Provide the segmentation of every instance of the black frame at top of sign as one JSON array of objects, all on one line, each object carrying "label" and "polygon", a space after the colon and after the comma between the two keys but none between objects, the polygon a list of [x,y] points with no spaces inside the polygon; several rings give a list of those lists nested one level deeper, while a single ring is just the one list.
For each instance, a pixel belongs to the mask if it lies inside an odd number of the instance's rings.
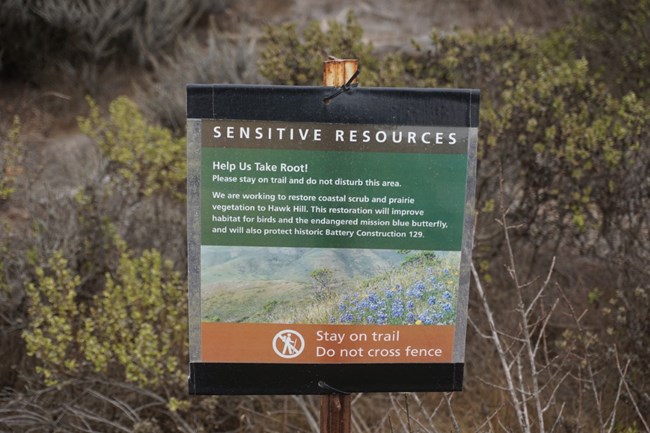
[{"label": "black frame at top of sign", "polygon": [[422,89],[400,88],[353,88],[326,103],[322,100],[332,92],[332,87],[208,85],[187,85],[187,119],[274,120],[279,121],[411,125],[453,126],[460,127],[478,127],[480,91],[473,89]]},{"label": "black frame at top of sign", "polygon": [[[331,87],[278,86],[253,85],[187,85],[187,120],[218,119],[329,123],[440,126],[478,128],[480,92],[474,89],[421,89],[399,88],[352,88],[326,103],[322,100],[333,93]],[[335,390],[349,393],[362,392],[395,392],[462,391],[464,362],[417,364],[300,364],[209,363],[197,361],[190,346],[189,394],[226,395],[330,394]],[[200,264],[191,262],[197,255],[197,230],[198,210],[190,208],[198,203],[189,193],[197,190],[197,175],[191,176],[188,160],[188,214],[190,307],[200,305],[200,299],[192,299],[194,290],[200,291]],[[188,146],[200,146],[200,133],[192,131],[188,121]],[[471,239],[463,239],[464,249],[471,248]],[[465,227],[472,224],[472,217],[466,217]],[[192,319],[190,315],[190,339],[192,342]],[[468,285],[469,269],[465,269],[466,277]]]}]

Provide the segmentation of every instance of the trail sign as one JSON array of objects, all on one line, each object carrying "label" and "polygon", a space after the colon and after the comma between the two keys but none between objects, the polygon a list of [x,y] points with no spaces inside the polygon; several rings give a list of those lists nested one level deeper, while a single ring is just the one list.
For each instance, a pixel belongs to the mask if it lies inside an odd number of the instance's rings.
[{"label": "trail sign", "polygon": [[392,391],[454,391],[462,388],[472,232],[479,94],[477,90],[354,88],[328,101],[332,87],[189,85],[188,90],[188,240],[190,301],[190,392],[196,394],[317,394],[340,390],[347,392]]}]

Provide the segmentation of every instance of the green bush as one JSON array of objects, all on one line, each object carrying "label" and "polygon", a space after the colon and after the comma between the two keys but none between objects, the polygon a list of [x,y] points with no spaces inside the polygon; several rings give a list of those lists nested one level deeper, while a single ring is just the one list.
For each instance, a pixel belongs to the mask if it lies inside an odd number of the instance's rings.
[{"label": "green bush", "polygon": [[97,142],[98,146],[109,162],[109,171],[113,176],[112,180],[116,186],[132,191],[135,197],[150,196],[155,193],[165,193],[180,199],[184,199],[185,177],[185,139],[173,137],[170,130],[147,123],[142,114],[134,102],[125,97],[119,97],[110,103],[108,110],[109,118],[104,118],[100,110],[92,99],[87,99],[91,109],[89,116],[78,120],[80,130]]},{"label": "green bush", "polygon": [[[184,232],[175,228],[183,225],[174,212],[178,209],[184,214],[185,159],[183,139],[173,137],[170,131],[147,123],[133,102],[126,98],[118,98],[110,104],[106,118],[92,100],[89,116],[79,120],[80,128],[94,140],[102,156],[96,176],[72,198],[63,197],[47,204],[24,202],[32,214],[29,230],[20,240],[14,235],[12,255],[3,256],[7,281],[2,284],[16,288],[23,286],[18,278],[31,281],[23,287],[30,302],[25,319],[28,324],[24,336],[25,350],[37,360],[36,370],[47,383],[64,382],[66,378],[103,377],[112,377],[142,386],[153,386],[163,379],[176,381],[182,366],[182,355],[185,350],[184,334],[186,303],[183,285],[171,262],[162,258],[183,254]],[[129,246],[118,238],[118,233],[128,240]],[[176,266],[184,268],[182,259]]]},{"label": "green bush", "polygon": [[[586,60],[558,64],[541,63],[533,78],[524,73],[503,87],[502,102],[482,123],[483,151],[484,159],[497,161],[501,165],[510,194],[515,219],[527,225],[529,238],[536,240],[560,239],[569,233],[581,240],[583,248],[593,246],[583,234],[599,233],[609,240],[627,233],[625,243],[634,241],[637,237],[630,229],[645,218],[641,210],[646,206],[650,186],[648,182],[649,155],[644,145],[650,123],[650,115],[645,104],[632,93],[620,98],[614,97],[591,75]],[[484,177],[479,183],[490,182]],[[630,243],[619,248],[633,247]]]},{"label": "green bush", "polygon": [[29,302],[29,324],[23,334],[28,354],[37,360],[36,370],[50,386],[75,377],[86,377],[92,373],[111,379],[149,387],[182,382],[181,366],[186,352],[186,291],[179,274],[173,271],[171,263],[163,260],[156,250],[144,251],[141,256],[135,257],[122,240],[116,237],[114,248],[119,257],[119,264],[115,270],[107,274],[105,286],[87,302],[80,298],[81,278],[69,266],[67,260],[57,251],[48,260],[47,267],[41,266],[36,269],[37,280],[26,287]]},{"label": "green bush", "polygon": [[101,155],[97,177],[77,193],[75,206],[80,222],[80,232],[86,259],[82,260],[83,265],[100,279],[105,271],[101,264],[106,260],[106,247],[110,242],[106,235],[108,226],[112,227],[136,250],[156,248],[164,257],[172,259],[177,269],[184,269],[186,261],[185,248],[186,239],[185,231],[178,228],[185,226],[185,204],[186,177],[185,137],[175,137],[170,130],[147,122],[135,103],[126,97],[119,97],[110,103],[106,115],[90,100],[90,112],[87,117],[79,118],[79,128],[95,142]]},{"label": "green bush", "polygon": [[567,35],[579,51],[588,58],[609,85],[611,90],[619,95],[633,91],[645,97],[650,96],[650,81],[647,70],[650,66],[650,0],[580,0],[581,7],[579,16],[572,25],[568,27]]},{"label": "green bush", "polygon": [[510,27],[504,27],[497,31],[484,30],[475,32],[465,31],[448,34],[433,30],[431,37],[432,46],[426,51],[418,45],[414,54],[403,54],[399,60],[404,66],[406,84],[421,87],[452,87],[477,88],[481,89],[483,99],[499,101],[502,86],[518,77],[522,71],[533,71],[543,56],[539,49],[539,41],[533,34]]},{"label": "green bush", "polygon": [[322,85],[322,63],[330,56],[341,58],[358,58],[363,66],[363,82],[369,84],[376,82],[377,60],[372,53],[372,44],[362,42],[363,30],[354,16],[351,12],[347,18],[345,26],[333,20],[328,22],[328,30],[324,31],[317,20],[312,21],[299,33],[296,25],[291,23],[277,26],[266,26],[265,31],[265,48],[261,51],[259,65],[260,73],[274,84],[299,85]]},{"label": "green bush", "polygon": [[[6,273],[9,287],[24,294],[23,308],[12,298],[16,313],[5,314],[9,307],[0,312],[14,327],[1,335],[20,356],[9,360],[22,366],[16,378],[10,378],[15,389],[0,394],[0,431],[49,431],[51,420],[56,418],[59,431],[73,431],[81,425],[91,431],[195,431],[201,428],[201,420],[190,419],[186,412],[201,413],[206,419],[216,414],[203,414],[199,401],[186,402],[187,350],[187,306],[186,285],[179,270],[184,268],[185,231],[178,228],[184,226],[185,144],[183,138],[175,138],[170,131],[146,122],[134,103],[124,97],[111,102],[106,115],[92,102],[89,116],[79,119],[80,126],[93,140],[99,156],[98,168],[74,197],[60,197],[45,203],[25,201],[32,215],[23,237],[8,245],[16,250],[2,259],[10,267]],[[30,384],[24,388],[16,384],[16,379]],[[20,267],[13,261],[21,259]]]}]

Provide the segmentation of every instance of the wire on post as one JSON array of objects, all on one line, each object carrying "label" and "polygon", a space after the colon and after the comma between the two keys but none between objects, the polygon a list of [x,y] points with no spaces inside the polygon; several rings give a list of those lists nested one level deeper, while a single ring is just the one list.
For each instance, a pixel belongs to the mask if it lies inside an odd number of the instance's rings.
[{"label": "wire on post", "polygon": [[334,92],[323,99],[323,103],[328,104],[334,98],[345,92],[347,92],[351,89],[358,86],[357,78],[360,73],[359,63],[357,59],[340,59],[330,56],[329,60],[323,62],[323,86],[332,87],[338,87]]}]

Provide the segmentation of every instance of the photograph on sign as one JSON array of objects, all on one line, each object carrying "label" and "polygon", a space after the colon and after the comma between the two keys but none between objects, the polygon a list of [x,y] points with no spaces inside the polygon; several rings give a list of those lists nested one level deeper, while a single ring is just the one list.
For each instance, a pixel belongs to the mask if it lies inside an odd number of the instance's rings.
[{"label": "photograph on sign", "polygon": [[[347,390],[455,390],[462,385],[471,220],[468,215],[473,197],[477,116],[479,94],[475,91],[400,91],[399,98],[385,89],[357,89],[353,104],[336,100],[323,109],[322,88],[282,88],[285,112],[272,108],[274,86],[197,86],[188,88],[188,212],[189,218],[191,391],[197,393],[271,393],[318,393],[315,383],[338,380],[351,376]],[[296,383],[279,389],[266,381],[261,371],[290,375]],[[240,387],[212,374],[245,375],[251,382]],[[366,100],[407,104],[395,113],[387,113],[383,106],[362,103]],[[375,379],[405,366],[411,370],[383,385]],[[354,367],[369,366],[367,379],[359,378]],[[411,378],[420,369],[431,378]],[[413,115],[405,109],[424,106]]]}]

